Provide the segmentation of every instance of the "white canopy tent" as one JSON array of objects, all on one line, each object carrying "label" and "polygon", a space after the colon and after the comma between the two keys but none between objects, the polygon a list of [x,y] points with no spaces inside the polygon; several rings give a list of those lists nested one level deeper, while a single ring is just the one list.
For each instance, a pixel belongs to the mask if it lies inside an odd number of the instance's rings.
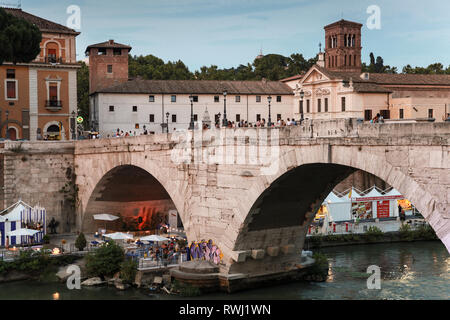
[{"label": "white canopy tent", "polygon": [[133,239],[133,236],[131,235],[119,232],[115,232],[117,233],[107,234],[104,235],[104,236],[111,239],[116,240],[124,240]]},{"label": "white canopy tent", "polygon": [[114,221],[118,219],[119,219],[119,217],[109,214],[100,214],[98,215],[94,215],[94,220],[103,221]]},{"label": "white canopy tent", "polygon": [[170,239],[161,236],[155,235],[149,235],[151,236],[147,236],[139,239],[142,241],[160,242],[162,242],[170,241]]}]

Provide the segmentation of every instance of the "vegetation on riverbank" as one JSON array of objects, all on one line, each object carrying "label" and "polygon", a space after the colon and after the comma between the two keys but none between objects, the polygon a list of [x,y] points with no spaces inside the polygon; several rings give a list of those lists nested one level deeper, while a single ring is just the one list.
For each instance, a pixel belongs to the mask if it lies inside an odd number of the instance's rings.
[{"label": "vegetation on riverbank", "polygon": [[114,276],[116,273],[120,271],[122,262],[125,260],[124,251],[119,245],[112,241],[110,241],[93,252],[89,253],[86,257],[86,266],[87,272],[90,277],[99,277],[103,279]]},{"label": "vegetation on riverbank", "polygon": [[30,278],[40,278],[42,277],[47,278],[49,274],[53,274],[58,267],[69,265],[73,263],[81,257],[73,255],[66,255],[52,256],[50,253],[42,252],[22,251],[18,258],[13,261],[0,261],[0,275],[6,277],[7,277],[10,272],[22,273]]},{"label": "vegetation on riverbank", "polygon": [[431,226],[427,225],[421,226],[413,230],[410,225],[405,224],[400,228],[399,232],[391,232],[385,233],[375,226],[369,228],[365,234],[353,234],[353,233],[337,235],[333,234],[327,235],[315,235],[307,238],[306,244],[314,248],[325,246],[345,245],[360,244],[392,242],[417,241],[425,241],[438,240],[438,238]]}]

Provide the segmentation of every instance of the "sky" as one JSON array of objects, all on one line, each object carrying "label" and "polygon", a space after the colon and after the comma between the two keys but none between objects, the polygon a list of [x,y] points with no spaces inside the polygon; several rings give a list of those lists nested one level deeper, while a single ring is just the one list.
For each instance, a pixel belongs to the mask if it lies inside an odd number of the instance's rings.
[{"label": "sky", "polygon": [[[443,0],[305,0],[97,0],[22,0],[22,10],[65,25],[69,16],[66,9],[71,5],[78,5],[81,11],[81,33],[77,38],[77,60],[85,59],[84,51],[88,45],[113,39],[117,42],[132,46],[132,55],[154,55],[166,61],[182,60],[192,72],[203,66],[217,65],[221,68],[228,68],[252,62],[262,49],[263,54],[275,53],[288,56],[294,53],[301,53],[307,58],[315,57],[319,51],[319,43],[324,47],[324,26],[343,18],[364,24],[362,31],[363,51],[363,61],[368,63],[370,51],[383,58],[386,65],[397,66],[401,70],[407,64],[414,66],[426,66],[439,61],[447,68],[450,64],[450,1]],[[371,4],[380,7],[381,29],[368,28],[368,20],[371,14],[366,11]],[[0,0],[12,3],[16,0]]]}]

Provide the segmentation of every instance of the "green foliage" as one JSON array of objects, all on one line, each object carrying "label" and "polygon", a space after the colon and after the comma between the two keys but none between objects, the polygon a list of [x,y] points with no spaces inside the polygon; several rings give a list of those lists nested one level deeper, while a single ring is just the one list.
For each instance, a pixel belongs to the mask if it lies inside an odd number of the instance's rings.
[{"label": "green foliage", "polygon": [[175,280],[172,285],[172,290],[179,293],[181,296],[186,297],[193,297],[200,296],[202,293],[200,289],[189,284],[182,283],[176,280]]},{"label": "green foliage", "polygon": [[308,273],[309,276],[317,276],[325,280],[328,274],[328,267],[329,269],[328,261],[328,257],[321,253],[316,253],[318,252],[314,253],[313,258],[315,261],[314,265],[311,267]]},{"label": "green foliage", "polygon": [[121,264],[120,273],[120,277],[124,282],[125,283],[130,284],[134,283],[136,277],[138,264],[137,263],[137,262],[131,259],[127,259]]},{"label": "green foliage", "polygon": [[450,74],[450,66],[446,68],[444,66],[442,63],[433,63],[435,64],[431,64],[427,67],[414,67],[414,68],[410,65],[409,64],[403,68],[402,73],[407,74]]},{"label": "green foliage", "polygon": [[397,68],[396,67],[392,67],[388,65],[386,65],[385,67],[383,58],[379,56],[375,59],[374,53],[370,53],[370,64],[367,66],[364,62],[362,65],[362,72],[377,73],[382,73],[397,74],[398,72]]},{"label": "green foliage", "polygon": [[370,227],[369,227],[365,234],[365,238],[366,237],[368,241],[375,241],[383,237],[384,233],[377,227],[376,226],[372,226]]},{"label": "green foliage", "polygon": [[84,128],[88,130],[88,121],[86,121],[89,117],[89,67],[83,62],[81,62],[81,68],[77,72],[77,90],[78,94],[77,96],[78,108],[78,112],[79,116],[82,116],[85,120],[83,124]]},{"label": "green foliage", "polygon": [[413,234],[411,226],[408,224],[404,224],[400,227],[399,231],[399,235],[402,240],[405,240],[410,241],[414,240],[414,234]]},{"label": "green foliage", "polygon": [[114,242],[110,241],[95,251],[86,256],[87,263],[86,264],[87,271],[90,276],[96,277],[100,277],[104,278],[106,276],[111,277],[116,273],[120,271],[121,265],[124,260],[124,252],[122,248]]},{"label": "green foliage", "polygon": [[43,236],[43,242],[44,244],[48,244],[50,243],[50,239],[49,234],[48,236],[47,234]]},{"label": "green foliage", "polygon": [[40,44],[42,40],[42,35],[38,27],[22,19],[17,18],[9,14],[2,8],[0,8],[0,66],[4,61],[15,63],[13,64],[22,63],[26,63],[35,59],[40,52]]},{"label": "green foliage", "polygon": [[430,225],[426,224],[426,225],[419,226],[414,232],[414,236],[416,239],[427,240],[437,240],[438,238],[434,230]]},{"label": "green foliage", "polygon": [[52,256],[48,253],[40,252],[36,252],[29,250],[20,252],[20,256],[15,260],[11,262],[0,261],[0,274],[4,274],[10,272],[14,270],[24,272],[33,275],[44,273],[50,268],[53,270],[55,267],[67,265],[71,264],[79,258],[75,256],[70,255]]},{"label": "green foliage", "polygon": [[87,246],[87,242],[85,237],[83,233],[80,233],[77,238],[75,242],[75,246],[79,251],[83,251],[86,246]]}]

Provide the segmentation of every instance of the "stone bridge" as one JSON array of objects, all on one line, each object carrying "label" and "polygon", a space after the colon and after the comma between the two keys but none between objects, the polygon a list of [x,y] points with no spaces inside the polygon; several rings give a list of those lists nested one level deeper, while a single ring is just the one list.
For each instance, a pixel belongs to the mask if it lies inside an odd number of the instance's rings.
[{"label": "stone bridge", "polygon": [[301,126],[276,129],[227,129],[195,132],[193,140],[184,133],[76,142],[74,162],[79,192],[77,223],[79,229],[88,230],[93,223],[92,215],[97,213],[103,202],[114,201],[123,203],[145,201],[170,201],[179,212],[189,241],[213,240],[225,254],[219,271],[227,275],[237,274],[252,275],[286,272],[297,268],[308,228],[321,204],[336,185],[356,170],[362,170],[379,177],[398,190],[417,207],[450,251],[450,125],[446,123],[374,124],[357,123],[355,119],[344,120],[307,122]]}]

